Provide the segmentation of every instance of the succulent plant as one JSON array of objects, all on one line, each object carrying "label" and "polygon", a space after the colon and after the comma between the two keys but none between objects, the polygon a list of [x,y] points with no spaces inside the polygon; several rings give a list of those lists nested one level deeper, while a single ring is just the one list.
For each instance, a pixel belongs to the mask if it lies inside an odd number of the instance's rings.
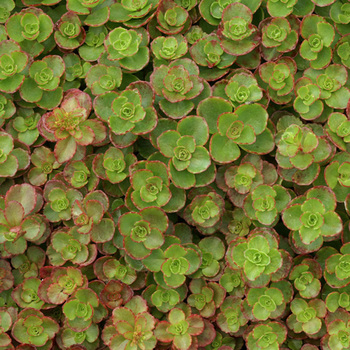
[{"label": "succulent plant", "polygon": [[17,92],[24,80],[24,69],[26,68],[29,59],[27,54],[23,52],[20,46],[14,41],[9,40],[5,40],[1,42],[0,49],[0,92],[11,93]]},{"label": "succulent plant", "polygon": [[185,350],[189,349],[193,341],[192,337],[200,335],[203,331],[204,327],[204,323],[199,315],[186,315],[182,309],[174,308],[169,313],[168,317],[168,321],[164,321],[157,324],[155,331],[155,335],[157,339],[165,343],[172,343],[175,349],[181,350]]},{"label": "succulent plant", "polygon": [[52,341],[55,336],[59,332],[59,327],[58,323],[51,318],[44,316],[44,314],[37,310],[33,309],[25,309],[19,313],[18,318],[13,326],[12,333],[14,338],[20,343],[35,346],[41,347],[46,346],[52,346]]},{"label": "succulent plant", "polygon": [[51,18],[41,9],[34,7],[24,9],[20,12],[12,15],[6,22],[6,27],[7,33],[10,39],[20,44],[21,48],[26,52],[33,57],[39,56],[45,48],[43,43],[49,38],[53,31],[53,23]]},{"label": "succulent plant", "polygon": [[7,350],[166,350],[349,350],[350,342],[350,2],[345,0],[0,0],[0,349]]},{"label": "succulent plant", "polygon": [[322,245],[323,238],[324,236],[333,237],[340,233],[342,229],[342,222],[340,217],[334,211],[336,204],[335,196],[328,188],[322,187],[317,187],[306,192],[305,196],[294,198],[283,212],[282,217],[286,226],[293,231],[292,235],[295,243],[296,248],[304,249],[310,251]]},{"label": "succulent plant", "polygon": [[260,234],[253,234],[244,239],[238,239],[232,242],[231,245],[229,261],[232,262],[233,268],[240,268],[246,278],[250,281],[258,281],[266,285],[270,279],[272,274],[276,272],[282,265],[282,261],[283,261],[281,253],[277,248],[277,242],[276,238],[267,234],[264,236]]},{"label": "succulent plant", "polygon": [[103,339],[104,343],[112,348],[117,348],[126,344],[133,346],[137,349],[143,348],[148,350],[153,349],[157,341],[155,335],[154,335],[155,321],[154,317],[148,312],[147,304],[143,298],[139,296],[135,296],[127,303],[122,307],[118,307],[113,310],[112,319],[112,325],[106,325]]}]

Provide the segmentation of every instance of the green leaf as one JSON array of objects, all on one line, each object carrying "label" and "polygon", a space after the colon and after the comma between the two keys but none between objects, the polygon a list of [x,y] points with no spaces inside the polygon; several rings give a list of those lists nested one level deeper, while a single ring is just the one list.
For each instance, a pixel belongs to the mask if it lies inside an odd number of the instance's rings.
[{"label": "green leaf", "polygon": [[346,103],[350,98],[350,93],[349,89],[345,87],[341,87],[340,89],[332,93],[330,98],[329,98],[324,102],[330,107],[336,109],[342,109],[346,108]]},{"label": "green leaf", "polygon": [[209,132],[212,134],[217,132],[217,121],[219,116],[224,113],[232,112],[232,105],[227,101],[222,98],[218,97],[208,97],[208,98],[200,102],[197,108],[197,114],[202,117],[206,120],[209,127]]},{"label": "green leaf", "polygon": [[203,145],[207,142],[209,135],[209,131],[208,126],[204,118],[202,118],[195,116],[191,116],[189,117],[183,118],[178,124],[177,131],[182,135],[187,135],[191,136],[195,139],[196,143],[197,146],[201,146]]},{"label": "green leaf", "polygon": [[174,338],[173,342],[176,347],[180,350],[185,350],[189,349],[190,346],[192,341],[191,338],[192,337],[188,334],[183,334],[185,335],[176,335]]},{"label": "green leaf", "polygon": [[20,90],[21,97],[26,101],[29,102],[38,102],[42,98],[43,92],[36,84],[34,80],[30,78],[26,78],[23,83]]},{"label": "green leaf", "polygon": [[103,218],[100,223],[96,224],[94,224],[91,231],[90,232],[91,240],[97,243],[102,243],[110,241],[113,237],[115,229],[113,221],[111,219]]},{"label": "green leaf", "polygon": [[319,318],[315,318],[305,323],[303,323],[302,327],[304,332],[308,334],[314,334],[318,332],[321,328],[322,324],[321,320]]},{"label": "green leaf", "polygon": [[143,259],[149,255],[150,254],[150,250],[145,247],[143,243],[134,242],[130,237],[125,237],[124,240],[124,246],[127,252],[135,259],[139,260]]},{"label": "green leaf", "polygon": [[249,261],[246,261],[244,264],[244,272],[248,280],[253,281],[255,280],[264,272],[265,268],[266,267],[261,266],[257,266]]},{"label": "green leaf", "polygon": [[298,230],[301,228],[302,224],[300,218],[302,214],[301,205],[297,204],[289,206],[283,211],[282,215],[282,219],[285,225],[291,230]]},{"label": "green leaf", "polygon": [[212,157],[214,161],[221,163],[228,163],[232,162],[237,159],[238,159],[241,153],[239,148],[234,141],[230,139],[225,136],[223,136],[217,133],[212,136],[210,143],[210,152]]},{"label": "green leaf", "polygon": [[158,137],[157,142],[160,151],[164,156],[169,157],[173,157],[174,153],[173,149],[177,146],[177,142],[181,136],[177,131],[171,130],[172,131],[167,131],[163,133]]},{"label": "green leaf", "polygon": [[187,171],[193,174],[196,174],[204,172],[209,167],[211,162],[209,153],[206,148],[205,148],[201,146],[197,146],[190,160],[189,166],[187,167]]},{"label": "green leaf", "polygon": [[161,109],[165,114],[171,118],[178,119],[185,117],[187,115],[193,110],[194,106],[193,102],[186,100],[180,102],[174,103],[168,101],[164,99],[159,102],[159,105]]},{"label": "green leaf", "polygon": [[275,146],[273,133],[269,129],[265,129],[261,134],[256,136],[256,139],[254,143],[250,145],[241,144],[240,147],[250,153],[252,153],[261,154],[261,155],[270,153],[274,148],[274,146]]},{"label": "green leaf", "polygon": [[251,125],[257,135],[261,134],[265,130],[267,123],[268,115],[265,109],[259,104],[252,104],[250,105],[245,105],[241,106],[236,109],[235,113],[238,117],[238,121],[239,120],[243,121],[245,125]]},{"label": "green leaf", "polygon": [[55,154],[56,158],[59,163],[63,163],[71,159],[74,155],[76,151],[77,147],[77,145],[75,139],[71,136],[70,136],[66,138],[66,139],[58,141],[55,146]]},{"label": "green leaf", "polygon": [[342,221],[338,214],[334,212],[328,212],[323,215],[324,220],[324,224],[321,228],[321,234],[326,236],[330,235],[334,235],[340,232],[341,232],[343,225],[342,226]]},{"label": "green leaf", "polygon": [[11,177],[15,175],[17,171],[18,167],[18,160],[13,155],[9,155],[5,161],[1,163],[0,164],[0,178],[3,177]]},{"label": "green leaf", "polygon": [[194,174],[190,173],[186,170],[182,171],[177,171],[170,160],[169,165],[169,169],[171,178],[173,182],[176,186],[181,188],[186,189],[193,187],[195,185],[196,181]]},{"label": "green leaf", "polygon": [[152,227],[158,228],[161,232],[165,232],[168,227],[168,220],[167,216],[162,209],[154,207],[153,208],[149,208],[143,209],[140,213],[142,216],[142,218],[150,223]]}]

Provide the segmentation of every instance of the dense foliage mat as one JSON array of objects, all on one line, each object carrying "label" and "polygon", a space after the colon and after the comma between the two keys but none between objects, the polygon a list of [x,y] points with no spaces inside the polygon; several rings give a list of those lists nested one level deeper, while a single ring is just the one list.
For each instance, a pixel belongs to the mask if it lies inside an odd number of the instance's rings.
[{"label": "dense foliage mat", "polygon": [[0,350],[103,350],[241,350],[350,350],[350,2],[346,0],[0,0]]}]

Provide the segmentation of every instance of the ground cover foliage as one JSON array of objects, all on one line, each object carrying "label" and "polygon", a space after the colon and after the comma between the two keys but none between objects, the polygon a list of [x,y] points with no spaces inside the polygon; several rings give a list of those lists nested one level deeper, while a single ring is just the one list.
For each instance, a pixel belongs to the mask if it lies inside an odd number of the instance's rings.
[{"label": "ground cover foliage", "polygon": [[0,349],[143,350],[243,350],[335,350],[350,349],[350,26],[350,1],[340,0],[0,0]]}]

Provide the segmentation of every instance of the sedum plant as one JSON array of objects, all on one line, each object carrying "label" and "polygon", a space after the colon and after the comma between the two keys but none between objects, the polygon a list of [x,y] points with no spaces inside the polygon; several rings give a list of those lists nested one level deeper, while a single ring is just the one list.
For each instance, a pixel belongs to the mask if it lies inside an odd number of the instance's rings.
[{"label": "sedum plant", "polygon": [[274,62],[267,62],[263,64],[259,67],[259,76],[261,80],[261,84],[267,91],[270,98],[274,103],[279,104],[283,104],[287,103],[291,101],[293,97],[294,79],[294,75],[297,71],[295,61],[288,57],[284,57]]},{"label": "sedum plant", "polygon": [[313,82],[306,78],[301,78],[296,84],[297,93],[297,97],[294,101],[293,106],[295,111],[300,114],[303,119],[312,120],[320,116],[323,110],[323,104],[320,99],[321,95],[321,91],[320,87],[312,83]]},{"label": "sedum plant", "polygon": [[201,279],[193,279],[190,285],[190,289],[192,293],[188,298],[188,304],[198,310],[200,315],[203,317],[210,317],[214,315],[216,310],[220,307],[223,302],[225,298],[226,292],[224,288],[219,284],[214,282],[210,282],[207,284]]},{"label": "sedum plant", "polygon": [[177,35],[166,37],[161,36],[156,38],[152,41],[151,46],[152,52],[156,59],[159,60],[159,63],[165,63],[170,60],[174,60],[180,58],[186,54],[188,50],[187,40],[181,34],[175,34]]},{"label": "sedum plant", "polygon": [[247,336],[247,345],[248,349],[265,349],[271,347],[277,348],[281,346],[286,338],[286,329],[284,325],[278,322],[269,322],[265,324],[258,324],[251,330]]},{"label": "sedum plant", "polygon": [[109,21],[117,23],[122,23],[126,26],[132,28],[137,28],[142,26],[149,22],[153,17],[159,3],[159,1],[149,1],[147,0],[140,3],[126,2],[119,1],[112,4],[110,8],[110,14]]},{"label": "sedum plant", "polygon": [[145,31],[130,29],[125,29],[120,27],[113,30],[109,33],[104,42],[105,47],[108,54],[108,59],[112,61],[117,61],[125,69],[132,71],[137,71],[142,69],[149,61],[149,50],[147,46],[148,42],[147,34]]},{"label": "sedum plant", "polygon": [[202,78],[199,77],[199,70],[197,65],[191,60],[186,58],[182,58],[174,61],[168,66],[162,65],[156,68],[150,77],[152,86],[157,95],[162,98],[159,103],[159,106],[164,113],[171,118],[175,118],[176,119],[184,117],[190,113],[196,104],[191,101],[200,95],[204,88]]},{"label": "sedum plant", "polygon": [[[97,61],[101,54],[105,52],[104,44],[104,40],[108,32],[105,26],[90,26],[87,31],[84,44],[78,48],[79,54],[86,62],[85,63],[88,67],[88,62]],[[106,5],[109,2],[105,2]],[[106,10],[101,10],[104,12]]]},{"label": "sedum plant", "polygon": [[285,18],[278,16],[276,18],[270,17],[260,23],[260,27],[262,34],[262,40],[261,45],[263,57],[271,59],[278,58],[283,53],[289,52],[295,49],[298,41],[298,37],[299,23],[293,17]]},{"label": "sedum plant", "polygon": [[48,232],[47,222],[41,214],[37,214],[41,206],[42,198],[40,194],[36,191],[34,187],[28,184],[15,185],[10,188],[4,201],[0,211],[0,226],[1,230],[0,237],[0,249],[2,256],[6,256],[10,257],[16,255],[23,254],[27,248],[27,242],[35,242],[39,244],[46,240]]},{"label": "sedum plant", "polygon": [[139,213],[131,212],[126,213],[121,216],[118,221],[118,227],[123,238],[123,245],[127,254],[133,258],[138,260],[143,259],[150,255],[152,251],[158,249],[163,245],[164,241],[163,233],[167,230],[168,223],[166,215],[162,210],[156,207],[151,207],[140,210]]},{"label": "sedum plant", "polygon": [[321,69],[326,67],[330,63],[332,56],[332,52],[330,47],[334,39],[335,32],[333,26],[329,23],[323,18],[315,15],[311,15],[306,17],[301,26],[301,35],[305,39],[301,44],[300,49],[300,53],[301,57],[310,61],[310,66],[315,69]]},{"label": "sedum plant", "polygon": [[223,332],[234,335],[237,334],[241,334],[246,328],[248,320],[241,311],[242,303],[243,302],[239,297],[229,296],[225,300],[221,306],[220,311],[217,316],[216,321],[217,325]]},{"label": "sedum plant", "polygon": [[348,287],[343,287],[345,288],[340,288],[339,291],[330,292],[327,296],[325,300],[328,311],[332,312],[336,312],[338,309],[342,308],[348,311],[349,306],[348,304],[349,294],[347,293]]},{"label": "sedum plant", "polygon": [[57,46],[64,50],[73,50],[77,48],[83,44],[85,40],[86,33],[84,28],[78,15],[72,11],[68,11],[60,18],[56,26],[54,33],[54,38]]},{"label": "sedum plant", "polygon": [[40,284],[38,290],[38,294],[41,300],[45,301],[48,304],[61,305],[79,288],[87,286],[87,281],[86,277],[84,277],[79,269],[72,267],[55,267],[51,272]]},{"label": "sedum plant", "polygon": [[19,343],[39,347],[52,347],[52,341],[55,336],[59,331],[59,327],[58,323],[51,318],[46,316],[41,312],[37,310],[31,309],[25,309],[19,314],[16,322],[14,323],[12,331],[13,336]]},{"label": "sedum plant", "polygon": [[1,9],[1,22],[2,24],[6,22],[6,21],[10,16],[11,12],[15,7],[15,2],[12,0],[7,0],[2,4]]},{"label": "sedum plant", "polygon": [[292,231],[291,235],[294,236],[295,248],[308,251],[317,250],[322,245],[323,237],[330,239],[340,233],[342,229],[342,221],[338,214],[334,212],[336,205],[336,200],[333,192],[324,187],[316,187],[306,192],[304,196],[293,199],[288,206],[283,212],[282,218],[286,227]]},{"label": "sedum plant", "polygon": [[[209,136],[207,123],[203,118],[196,116],[189,116],[181,120],[177,126],[177,130],[168,130],[163,132],[157,139],[157,144],[162,155],[169,159],[168,164],[168,169],[171,179],[175,186],[186,189],[195,186],[200,174],[204,173],[208,170],[210,170],[211,162],[210,156],[208,150],[203,146],[207,141]],[[195,133],[191,133],[192,129]]]},{"label": "sedum plant", "polygon": [[137,274],[135,270],[126,263],[124,259],[119,260],[107,257],[107,259],[102,258],[100,261],[96,261],[95,268],[96,270],[101,269],[102,271],[103,277],[105,277],[106,281],[120,281],[126,285],[130,285],[134,283],[137,278]]},{"label": "sedum plant", "polygon": [[28,168],[30,160],[29,159],[28,151],[24,148],[19,147],[15,149],[15,143],[13,137],[8,133],[4,132],[0,132],[0,138],[1,142],[0,151],[0,178],[4,178],[11,177],[15,176],[16,172]]},{"label": "sedum plant", "polygon": [[12,15],[6,22],[6,28],[9,38],[20,44],[21,48],[31,56],[36,57],[40,55],[45,49],[45,41],[49,38],[53,31],[53,23],[51,18],[41,9],[33,7],[23,9],[20,13]]},{"label": "sedum plant", "polygon": [[278,246],[277,240],[273,235],[266,234],[266,237],[260,234],[253,234],[244,239],[240,238],[232,242],[231,241],[230,256],[227,258],[232,266],[232,268],[241,269],[245,277],[250,281],[266,285],[270,281],[271,275],[277,271],[282,265],[283,260],[281,253],[277,248]]},{"label": "sedum plant", "polygon": [[44,193],[44,197],[47,203],[44,208],[44,215],[52,222],[58,222],[62,220],[70,220],[72,216],[72,206],[76,200],[81,200],[83,197],[81,193],[77,190],[73,188],[68,188],[62,181],[56,180],[51,180],[46,183]]},{"label": "sedum plant", "polygon": [[38,293],[38,289],[40,284],[40,280],[34,277],[30,277],[20,284],[12,291],[11,296],[15,301],[17,305],[23,308],[42,309],[45,303],[39,298]]},{"label": "sedum plant", "polygon": [[154,206],[162,209],[167,212],[173,212],[182,208],[185,203],[185,194],[184,190],[176,188],[173,184],[170,183],[168,176],[168,170],[165,164],[159,161],[151,161],[145,162],[141,161],[136,163],[132,166],[130,179],[131,185],[127,193],[128,197],[128,206],[142,209]]},{"label": "sedum plant", "polygon": [[189,224],[196,226],[198,230],[204,234],[209,234],[213,233],[218,225],[217,225],[223,214],[224,210],[224,201],[220,196],[213,192],[209,192],[208,194],[199,194],[194,197],[189,205],[185,208],[184,213],[184,217]]},{"label": "sedum plant", "polygon": [[321,288],[321,284],[319,280],[322,276],[322,270],[320,265],[316,261],[312,259],[306,258],[296,263],[289,275],[289,280],[294,283],[294,287],[299,293],[302,298],[307,299],[311,299],[317,297],[320,292]]},{"label": "sedum plant", "polygon": [[2,346],[4,347],[11,346],[12,339],[11,338],[6,332],[8,332],[11,328],[13,321],[13,319],[10,313],[5,309],[0,311],[1,319],[2,320],[1,325],[0,337]]},{"label": "sedum plant", "polygon": [[57,337],[57,341],[61,346],[70,347],[75,346],[96,347],[98,343],[99,331],[97,324],[93,324],[86,330],[81,332],[77,332],[68,327],[63,327],[61,334]]},{"label": "sedum plant", "polygon": [[222,14],[218,32],[223,50],[227,53],[234,56],[239,56],[247,54],[250,52],[259,44],[257,28],[252,23],[252,12],[250,8],[245,5],[238,2],[234,2],[225,8]]},{"label": "sedum plant", "polygon": [[106,136],[106,131],[104,125],[99,121],[95,119],[87,120],[91,111],[91,99],[89,95],[77,89],[70,89],[65,94],[61,105],[50,112],[45,113],[42,117],[40,127],[40,131],[42,135],[52,141],[56,141],[55,150],[55,157],[59,163],[65,162],[72,159],[78,147],[84,147],[95,142],[100,142],[104,140]]},{"label": "sedum plant", "polygon": [[[223,12],[227,6],[236,1],[228,2],[212,0],[202,0],[199,5],[199,10],[204,20],[210,24],[214,26],[218,26],[220,24],[220,20]],[[258,0],[250,1],[246,0],[239,1],[246,6],[254,13],[257,11],[262,1]]]},{"label": "sedum plant", "polygon": [[52,237],[51,244],[47,248],[47,254],[53,266],[62,266],[68,261],[74,264],[80,265],[89,264],[90,260],[94,258],[97,253],[95,245],[89,243],[91,238],[87,235],[81,234],[75,230],[66,231],[62,230],[57,230]]},{"label": "sedum plant", "polygon": [[159,3],[156,15],[153,18],[148,25],[149,30],[152,37],[160,36],[159,34],[171,35],[176,34],[180,34],[186,31],[190,26],[190,17],[188,11],[184,7],[179,5],[177,2],[170,0],[164,0]]},{"label": "sedum plant", "polygon": [[38,124],[41,118],[41,114],[36,112],[31,108],[22,108],[18,110],[16,116],[7,125],[7,132],[11,134],[14,138],[26,145],[31,146],[35,144],[37,145],[41,142],[40,135],[38,128]]},{"label": "sedum plant", "polygon": [[340,288],[344,287],[348,285],[350,280],[349,275],[347,269],[349,256],[348,252],[349,244],[344,244],[340,250],[340,254],[337,250],[325,251],[326,255],[321,261],[326,257],[325,262],[324,278],[327,280],[327,284],[334,288]]},{"label": "sedum plant", "polygon": [[348,327],[348,322],[345,321],[341,319],[337,320],[334,320],[329,323],[327,328],[328,328],[329,335],[325,337],[324,344],[329,348],[333,347],[335,348],[344,349],[348,346],[349,342],[348,337],[349,332]]},{"label": "sedum plant", "polygon": [[35,149],[31,156],[31,160],[32,166],[28,174],[29,181],[32,185],[37,186],[43,185],[47,182],[48,178],[53,172],[54,170],[59,168],[60,164],[57,162],[53,152],[48,148],[43,146]]},{"label": "sedum plant", "polygon": [[237,73],[232,75],[232,77],[227,81],[225,85],[224,92],[220,91],[220,87],[223,82],[222,80],[216,92],[215,90],[214,94],[227,99],[231,102],[233,107],[236,108],[243,104],[251,104],[255,102],[259,102],[263,97],[263,93],[256,80],[250,72],[242,71],[243,72],[238,71]]},{"label": "sedum plant", "polygon": [[62,308],[63,313],[66,319],[68,325],[74,330],[78,332],[83,331],[90,327],[92,323],[99,323],[103,318],[106,313],[105,307],[99,304],[99,300],[96,294],[92,289],[86,288],[78,288],[73,294],[64,304]]},{"label": "sedum plant", "polygon": [[10,40],[3,40],[0,45],[0,91],[6,93],[12,93],[17,92],[24,80],[24,71],[28,63],[29,58],[27,54],[23,52],[19,44],[14,41]]},{"label": "sedum plant", "polygon": [[102,192],[98,191],[93,191],[87,194],[83,200],[76,199],[72,207],[72,218],[77,228],[77,232],[84,234],[89,234],[92,241],[96,243],[103,243],[109,241],[113,236],[115,229],[113,220],[106,214],[109,207],[108,197]]},{"label": "sedum plant", "polygon": [[112,318],[112,322],[110,325],[106,325],[104,329],[103,339],[104,343],[112,349],[117,349],[121,346],[132,346],[136,349],[153,349],[157,341],[154,333],[155,323],[154,317],[148,312],[147,303],[141,296],[135,296],[122,307],[118,307],[113,310]]},{"label": "sedum plant", "polygon": [[15,114],[16,110],[16,108],[9,95],[6,95],[0,94],[0,125],[4,125],[5,121],[10,118]]},{"label": "sedum plant", "polygon": [[103,64],[98,64],[91,67],[88,72],[85,79],[87,85],[91,91],[95,95],[100,95],[106,92],[114,90],[120,86],[122,79],[122,73],[120,67],[101,65]]},{"label": "sedum plant", "polygon": [[278,213],[279,214],[291,200],[290,193],[284,188],[279,185],[275,185],[271,186],[262,184],[254,188],[249,195],[245,198],[243,206],[244,210],[248,217],[252,220],[257,220],[260,224],[268,226],[274,224],[279,217]]},{"label": "sedum plant", "polygon": [[64,63],[65,61],[66,70],[65,83],[66,89],[73,88],[79,88],[81,84],[80,80],[86,77],[87,73],[91,67],[91,63],[82,61],[78,55],[70,53],[63,57]]},{"label": "sedum plant", "polygon": [[279,0],[268,0],[267,5],[267,9],[269,13],[272,17],[285,17],[289,15],[293,12],[294,8],[294,7],[297,3],[297,0],[289,0],[285,1]]},{"label": "sedum plant", "polygon": [[25,79],[20,89],[20,93],[23,100],[31,103],[35,103],[40,107],[44,109],[53,109],[59,105],[63,97],[63,90],[60,86],[60,79],[64,72],[65,67],[63,59],[58,56],[49,56],[51,57],[46,57],[42,60],[38,60],[32,63],[29,69],[29,77]]},{"label": "sedum plant", "polygon": [[[218,185],[225,187],[221,188],[227,193],[232,203],[238,207],[242,207],[244,200],[250,192],[254,190],[254,188],[263,183],[271,185],[275,183],[277,177],[277,173],[274,167],[270,164],[262,160],[260,156],[252,154],[248,154],[243,157],[239,165],[235,166],[223,167],[224,175],[223,182],[217,181]],[[247,221],[248,227],[250,224],[250,219],[244,215],[240,215],[240,209],[235,208],[227,219],[228,220],[232,218],[234,220],[227,221],[227,230],[225,226],[224,233],[235,233],[231,230],[237,230],[233,227],[235,219],[238,221]]]},{"label": "sedum plant", "polygon": [[276,158],[280,168],[282,177],[290,181],[294,181],[302,185],[312,183],[316,178],[319,172],[320,166],[319,164],[330,156],[332,150],[328,141],[320,135],[318,135],[310,128],[301,124],[302,123],[294,124],[290,119],[290,125],[285,128],[283,126],[277,137],[277,147]]},{"label": "sedum plant", "polygon": [[228,54],[224,51],[220,45],[220,41],[215,34],[207,35],[194,43],[190,49],[190,53],[193,59],[199,66],[200,72],[200,76],[208,81],[212,81],[222,77],[227,73],[229,68],[235,61],[236,57]]},{"label": "sedum plant", "polygon": [[350,106],[350,2],[345,0],[0,0],[0,350],[309,350],[350,350]]},{"label": "sedum plant", "polygon": [[328,135],[331,141],[340,149],[347,152],[348,134],[347,130],[348,124],[348,120],[347,116],[339,112],[335,112],[330,114],[327,122],[326,129]]},{"label": "sedum plant", "polygon": [[348,88],[345,86],[347,78],[347,72],[344,66],[334,64],[329,66],[323,70],[317,70],[310,68],[305,71],[303,76],[309,77],[313,83],[317,85],[321,90],[320,98],[324,101],[326,105],[332,108],[338,109],[342,109],[346,108],[345,102],[348,98],[349,92]]},{"label": "sedum plant", "polygon": [[147,301],[151,305],[156,307],[159,311],[164,312],[168,312],[178,304],[180,300],[184,298],[186,292],[186,288],[166,289],[153,284],[144,290],[143,296]]},{"label": "sedum plant", "polygon": [[129,84],[127,89],[119,94],[115,92],[107,92],[97,97],[94,101],[94,110],[97,116],[103,121],[108,123],[111,131],[114,135],[114,145],[123,145],[122,149],[136,142],[137,135],[142,135],[152,131],[155,127],[157,122],[157,114],[152,104],[154,97],[154,92],[149,83],[144,82],[136,83]]},{"label": "sedum plant", "polygon": [[199,269],[201,262],[201,257],[199,252],[190,247],[184,247],[177,243],[175,243],[170,245],[167,249],[155,249],[148,257],[143,260],[143,265],[147,267],[154,272],[154,278],[159,285],[165,288],[177,288],[183,285],[186,280],[186,276],[190,275]]},{"label": "sedum plant", "polygon": [[114,147],[110,147],[104,154],[99,154],[94,158],[93,163],[93,171],[96,175],[96,176],[113,184],[119,183],[124,181],[127,177],[129,168],[136,160],[135,154],[129,153],[125,154],[119,149]]},{"label": "sedum plant", "polygon": [[307,334],[313,335],[317,333],[321,330],[323,319],[327,312],[325,305],[323,301],[319,299],[313,299],[308,302],[300,298],[295,298],[291,303],[291,309],[292,313],[287,320],[287,324],[294,332],[299,333],[304,332]]},{"label": "sedum plant", "polygon": [[183,310],[178,308],[173,308],[169,313],[168,317],[168,321],[163,321],[158,323],[156,328],[154,332],[157,339],[165,343],[171,343],[176,349],[181,350],[185,350],[189,349],[193,341],[192,337],[199,336],[203,331],[204,327],[204,323],[199,315],[193,315],[189,312],[190,315],[186,315],[186,314]]},{"label": "sedum plant", "polygon": [[33,247],[29,247],[25,254],[20,254],[15,256],[11,259],[11,263],[14,269],[12,271],[15,280],[15,284],[17,285],[23,282],[27,278],[34,277],[38,277],[39,273],[39,269],[43,267],[45,263],[45,252],[40,248],[36,246],[31,246]]},{"label": "sedum plant", "polygon": [[218,132],[214,133],[210,141],[210,150],[211,156],[215,161],[223,164],[232,162],[239,158],[241,154],[241,149],[254,153],[262,154],[267,153],[274,147],[274,142],[271,133],[267,127],[267,123],[268,115],[265,109],[259,104],[253,103],[254,104],[243,105],[239,107],[233,112],[225,112],[220,115],[217,122],[217,128]]},{"label": "sedum plant", "polygon": [[264,288],[251,288],[248,293],[246,303],[242,304],[245,311],[251,313],[254,319],[264,321],[270,318],[271,319],[277,318],[278,316],[282,314],[285,308],[285,302],[283,294],[279,289],[274,287],[270,288],[262,287]]},{"label": "sedum plant", "polygon": [[68,10],[78,14],[88,16],[84,19],[84,23],[88,26],[100,26],[107,22],[109,17],[110,12],[107,7],[108,5],[108,1],[102,0],[93,1],[77,0],[67,0],[67,8]]}]

